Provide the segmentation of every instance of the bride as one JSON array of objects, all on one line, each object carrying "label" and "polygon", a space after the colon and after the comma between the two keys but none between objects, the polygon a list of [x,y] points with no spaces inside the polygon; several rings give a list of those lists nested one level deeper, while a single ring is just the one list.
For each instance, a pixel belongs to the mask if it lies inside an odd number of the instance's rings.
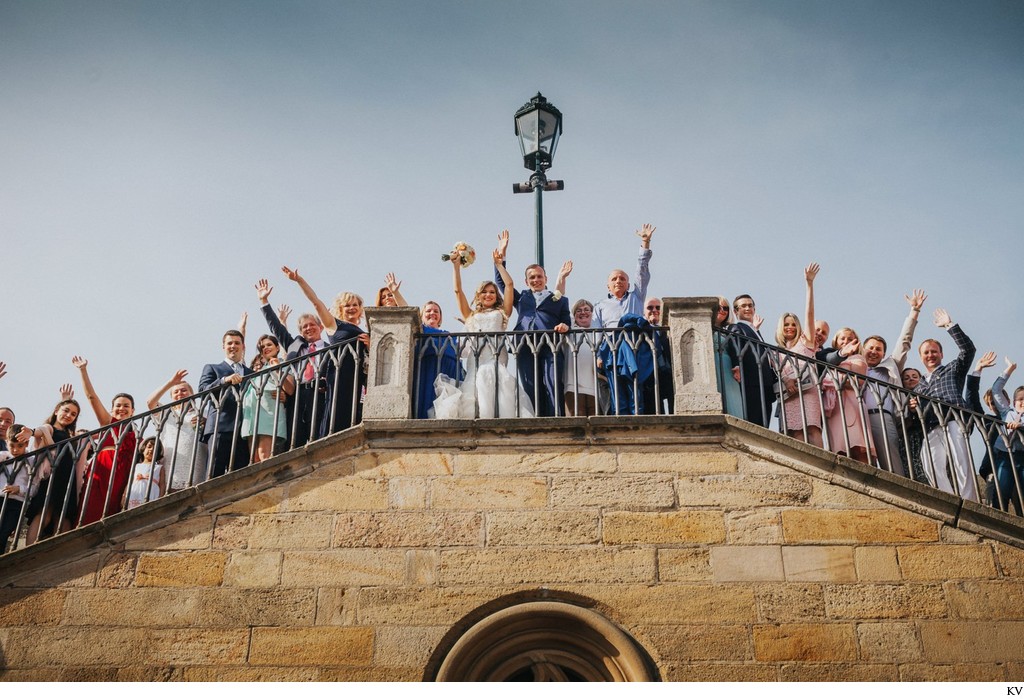
[{"label": "bride", "polygon": [[[515,376],[506,366],[507,354],[502,347],[504,337],[497,335],[467,337],[462,354],[466,368],[465,378],[460,384],[443,374],[438,375],[434,385],[438,396],[434,403],[434,418],[495,418],[495,387],[497,387],[498,418],[532,417],[532,407],[524,392],[519,390]],[[467,332],[497,334],[505,331],[513,308],[513,297],[510,293],[504,300],[495,283],[488,280],[480,284],[470,305],[462,289],[461,276],[461,256],[453,251],[452,255],[454,288],[460,310],[464,318]],[[500,252],[496,249],[493,253],[494,265],[508,289],[514,289],[513,280],[505,268]]]}]

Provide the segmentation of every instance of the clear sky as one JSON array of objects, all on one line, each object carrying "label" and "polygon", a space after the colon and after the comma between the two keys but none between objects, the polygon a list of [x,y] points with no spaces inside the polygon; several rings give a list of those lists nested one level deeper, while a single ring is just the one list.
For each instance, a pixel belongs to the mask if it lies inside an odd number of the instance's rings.
[{"label": "clear sky", "polygon": [[[1020,283],[1024,191],[1024,3],[1017,1],[714,1],[326,2],[68,2],[0,0],[0,297],[3,303],[0,400],[33,426],[49,416],[60,383],[71,380],[83,398],[71,355],[85,355],[102,399],[127,390],[139,403],[182,366],[196,384],[203,364],[222,360],[219,337],[249,310],[249,357],[264,326],[252,285],[262,276],[274,283],[272,301],[307,310],[299,290],[280,273],[281,264],[297,267],[325,300],[350,289],[371,300],[387,271],[396,272],[410,301],[441,300],[448,330],[459,331],[448,266],[438,258],[458,239],[474,244],[483,259],[465,272],[466,286],[490,276],[489,253],[501,228],[512,230],[509,267],[516,280],[533,257],[533,195],[512,195],[511,184],[528,178],[513,131],[513,113],[539,90],[564,113],[566,128],[549,177],[566,181],[566,190],[545,195],[546,262],[552,274],[566,257],[576,261],[568,296],[601,299],[609,269],[635,267],[637,227],[654,222],[651,294],[680,296],[752,293],[771,330],[782,311],[803,309],[803,265],[818,260],[818,317],[894,341],[906,310],[903,294],[919,286],[930,294],[918,341],[936,333],[929,312],[943,305],[980,347],[1024,361]],[[81,425],[97,427],[88,408]]]}]

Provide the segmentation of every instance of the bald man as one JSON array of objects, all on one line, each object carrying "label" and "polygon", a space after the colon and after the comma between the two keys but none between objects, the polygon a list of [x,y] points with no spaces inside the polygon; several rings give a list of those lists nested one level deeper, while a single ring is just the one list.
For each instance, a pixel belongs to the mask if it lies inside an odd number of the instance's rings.
[{"label": "bald man", "polygon": [[642,228],[634,233],[641,239],[641,244],[635,277],[631,287],[629,276],[622,270],[616,269],[609,274],[607,286],[609,294],[607,298],[597,303],[594,308],[592,328],[616,328],[620,319],[628,313],[643,317],[646,312],[643,307],[650,279],[649,262],[652,255],[650,240],[656,228],[646,223]]}]

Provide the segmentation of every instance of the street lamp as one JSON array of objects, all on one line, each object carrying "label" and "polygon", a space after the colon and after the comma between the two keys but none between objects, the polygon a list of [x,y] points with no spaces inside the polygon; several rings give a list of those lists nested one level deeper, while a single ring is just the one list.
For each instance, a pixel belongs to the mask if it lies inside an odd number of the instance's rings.
[{"label": "street lamp", "polygon": [[560,180],[549,181],[544,172],[551,167],[554,155],[562,129],[562,113],[539,92],[532,99],[518,110],[515,115],[515,132],[519,139],[525,167],[533,172],[528,182],[513,184],[513,193],[522,193],[536,192],[535,203],[536,241],[537,263],[543,267],[543,223],[542,192],[564,190],[564,182]]}]

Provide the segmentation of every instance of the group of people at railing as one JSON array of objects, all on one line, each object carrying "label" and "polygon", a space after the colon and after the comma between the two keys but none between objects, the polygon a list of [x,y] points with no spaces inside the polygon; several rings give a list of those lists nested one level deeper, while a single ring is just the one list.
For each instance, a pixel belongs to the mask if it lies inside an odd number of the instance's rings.
[{"label": "group of people at railing", "polygon": [[[29,543],[91,522],[239,468],[348,427],[359,421],[367,334],[358,324],[363,318],[363,299],[350,291],[338,295],[332,309],[322,302],[296,270],[284,267],[285,276],[296,282],[313,304],[316,314],[301,314],[298,319],[299,336],[293,336],[286,325],[291,309],[283,304],[276,312],[268,305],[271,288],[265,279],[256,283],[256,290],[270,333],[259,336],[254,357],[246,363],[245,333],[248,319],[244,313],[238,328],[224,332],[221,344],[225,359],[203,366],[197,391],[187,379],[188,370],[179,370],[148,397],[148,412],[137,413],[132,395],[118,392],[108,408],[91,381],[86,358],[75,356],[71,362],[79,370],[84,394],[101,428],[91,431],[77,428],[81,409],[70,384],[61,386],[61,397],[50,417],[35,429],[16,422],[12,408],[0,407],[0,544],[5,552],[10,538],[20,529]],[[170,403],[160,404],[169,391]],[[0,362],[0,378],[7,368]]]},{"label": "group of people at railing", "polygon": [[[88,433],[77,428],[80,407],[67,384],[51,416],[36,429],[14,423],[14,411],[0,407],[0,545],[24,524],[28,543],[85,524],[347,428],[360,421],[369,340],[361,297],[342,291],[329,308],[296,270],[283,266],[284,277],[295,282],[315,310],[298,316],[297,336],[286,328],[291,309],[270,307],[271,283],[261,278],[254,287],[269,331],[258,338],[251,362],[244,361],[247,317],[221,337],[224,360],[203,366],[197,391],[187,380],[188,371],[179,369],[147,399],[148,412],[136,415],[133,397],[120,392],[107,407],[93,386],[85,357],[72,358],[99,429]],[[813,263],[804,270],[806,292],[803,318],[788,312],[779,319],[773,344],[763,339],[753,298],[743,293],[730,304],[723,296],[713,317],[716,366],[725,411],[768,428],[773,420],[790,436],[971,499],[979,500],[968,436],[978,426],[987,446],[980,474],[989,476],[986,500],[1000,507],[1020,509],[1024,448],[1017,432],[1024,414],[1024,386],[1010,398],[1002,390],[1014,366],[1009,365],[985,399],[1000,420],[981,420],[980,371],[994,364],[994,353],[987,353],[969,374],[975,346],[943,309],[935,310],[935,323],[949,332],[960,353],[946,364],[940,341],[928,339],[919,346],[924,371],[905,366],[926,294],[917,289],[905,299],[911,308],[892,353],[882,335],[863,340],[850,328],[842,328],[830,339],[829,325],[815,316],[813,283],[820,269]],[[432,300],[421,304],[421,331],[416,338],[411,412],[417,418],[498,418],[672,413],[673,393],[671,355],[661,318],[662,300],[647,297],[653,225],[637,230],[641,243],[634,279],[618,268],[609,273],[607,297],[596,304],[581,298],[570,307],[565,292],[573,261],[563,263],[552,291],[542,266],[527,266],[524,289],[518,290],[505,266],[510,235],[504,230],[492,255],[494,278],[478,284],[470,300],[463,288],[462,271],[476,253],[461,243],[448,255],[457,305],[466,333],[444,331],[441,305]],[[377,306],[407,306],[399,281],[390,273],[374,299]]]},{"label": "group of people at railing", "polygon": [[[262,278],[254,286],[269,332],[258,337],[255,355],[246,363],[246,316],[220,339],[224,360],[204,365],[195,389],[181,368],[147,398],[147,412],[137,413],[133,396],[119,392],[108,406],[93,385],[85,357],[74,356],[84,394],[100,428],[90,431],[78,428],[81,408],[70,385],[61,386],[61,398],[47,421],[34,428],[15,422],[14,410],[0,407],[0,543],[5,549],[16,531],[24,532],[28,543],[86,524],[334,433],[360,421],[369,335],[363,325],[363,299],[352,292],[342,292],[328,308],[297,270],[282,267],[285,276],[296,283],[316,312],[298,315],[297,336],[287,329],[290,307],[270,307],[271,283]],[[510,234],[503,230],[493,256],[495,279],[480,284],[470,303],[461,287],[462,253],[453,250],[453,274],[457,304],[468,334],[451,334],[441,329],[442,313],[439,303],[429,300],[421,306],[422,333],[417,335],[417,386],[410,403],[417,417],[510,417],[644,413],[672,411],[667,341],[650,328],[660,325],[661,300],[646,300],[653,225],[636,231],[642,242],[634,284],[621,269],[610,274],[608,299],[595,305],[581,299],[570,309],[564,292],[572,261],[562,265],[555,291],[548,290],[544,268],[533,264],[526,269],[526,289],[517,290],[504,265]],[[390,273],[375,297],[376,306],[406,306],[399,281]],[[640,330],[599,336],[598,329],[619,326]],[[514,311],[517,318],[514,334],[505,333]],[[662,371],[638,372],[639,361]],[[515,357],[515,371],[507,364],[510,354]]]},{"label": "group of people at railing", "polygon": [[[920,289],[905,297],[910,308],[892,352],[883,336],[874,334],[862,341],[852,328],[843,327],[830,337],[829,324],[815,316],[814,282],[820,267],[813,263],[805,267],[805,305],[803,318],[788,312],[779,317],[773,344],[763,338],[754,300],[748,293],[737,296],[731,304],[722,296],[714,321],[717,374],[726,412],[767,428],[775,421],[781,433],[974,501],[981,501],[976,474],[986,481],[984,501],[1005,510],[1014,502],[1018,515],[1024,481],[1024,449],[1018,432],[1024,413],[1024,387],[1018,387],[1011,399],[1003,389],[1015,366],[1007,359],[1007,369],[984,396],[992,415],[986,418],[980,391],[981,371],[995,364],[996,353],[985,353],[971,370],[976,346],[943,308],[934,310],[935,325],[948,332],[959,353],[946,363],[942,343],[932,337],[920,343],[918,350],[923,370],[907,366],[918,318],[927,297]],[[975,462],[969,440],[976,429],[986,443],[983,457]]]},{"label": "group of people at railing", "polygon": [[[414,415],[421,418],[455,419],[565,416],[611,414],[650,414],[671,412],[672,392],[667,337],[655,328],[661,324],[661,300],[645,298],[650,278],[651,238],[656,228],[647,223],[635,233],[642,240],[634,281],[622,270],[613,270],[608,279],[608,297],[597,304],[579,298],[571,307],[565,295],[567,280],[574,266],[571,260],[562,265],[553,291],[548,289],[545,269],[535,264],[525,268],[526,289],[516,289],[505,264],[509,242],[509,231],[502,231],[492,255],[495,278],[479,283],[470,301],[463,288],[462,269],[471,264],[476,252],[462,242],[443,258],[451,262],[455,297],[467,333],[450,334],[440,329],[440,307],[432,301],[423,306],[424,329],[417,342]],[[512,332],[506,332],[514,312],[517,321]]]}]

